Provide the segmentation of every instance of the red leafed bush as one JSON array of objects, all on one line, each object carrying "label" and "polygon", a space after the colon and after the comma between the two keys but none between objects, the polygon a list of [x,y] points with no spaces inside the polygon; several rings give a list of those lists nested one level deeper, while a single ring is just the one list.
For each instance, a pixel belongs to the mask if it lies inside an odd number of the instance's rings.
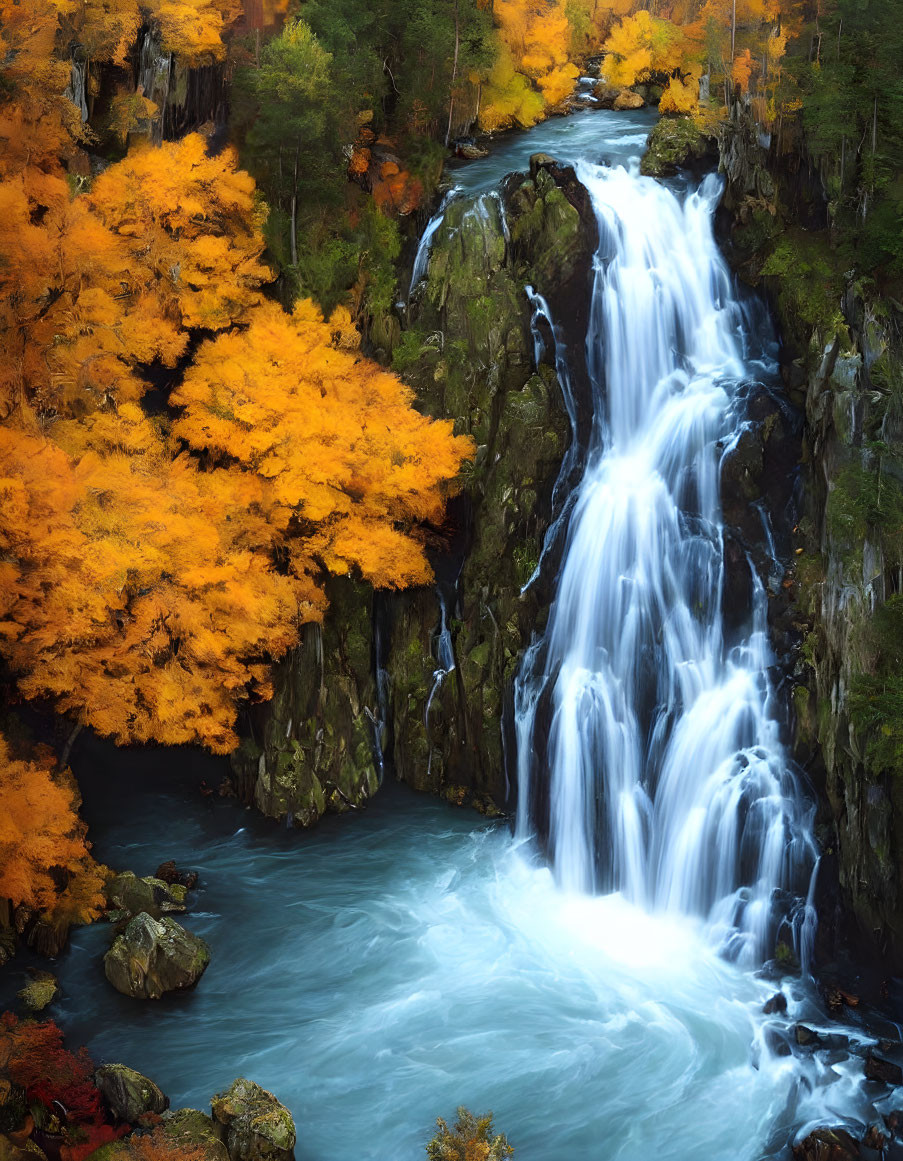
[{"label": "red leafed bush", "polygon": [[72,1139],[60,1149],[60,1161],[83,1161],[103,1146],[123,1136],[129,1130],[127,1125],[115,1127],[108,1124],[81,1126],[72,1133],[67,1133]]},{"label": "red leafed bush", "polygon": [[63,1048],[63,1034],[54,1022],[21,1022],[7,1012],[2,1022],[10,1042],[8,1072],[11,1080],[24,1088],[28,1102],[37,1102],[56,1112],[62,1112],[67,1124],[100,1126],[104,1119],[104,1111],[99,1092],[93,1082],[94,1065],[85,1049],[73,1053]]}]

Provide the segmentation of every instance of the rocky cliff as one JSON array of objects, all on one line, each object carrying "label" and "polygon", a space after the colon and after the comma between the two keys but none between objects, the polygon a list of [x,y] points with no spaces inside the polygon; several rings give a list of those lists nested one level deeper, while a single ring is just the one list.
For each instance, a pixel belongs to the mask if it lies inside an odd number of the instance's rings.
[{"label": "rocky cliff", "polygon": [[[861,960],[863,948],[876,951],[892,969],[903,963],[903,684],[898,677],[903,656],[903,617],[898,594],[903,583],[903,351],[899,342],[902,309],[854,271],[838,272],[830,240],[827,185],[802,150],[784,154],[755,128],[747,111],[738,105],[716,144],[725,181],[725,245],[737,271],[768,296],[781,332],[781,375],[784,401],[802,419],[798,484],[783,515],[785,577],[772,601],[774,635],[791,680],[788,687],[794,754],[810,778],[818,804],[819,836],[824,854],[820,872],[821,960],[851,951]],[[686,138],[689,160],[703,151],[696,137],[670,129],[657,131],[654,153],[673,163],[667,147]],[[755,439],[746,454],[758,466],[762,449]],[[761,478],[772,487],[776,477],[766,470]]]},{"label": "rocky cliff", "polygon": [[573,173],[537,156],[529,176],[512,176],[501,194],[454,199],[431,239],[429,263],[409,298],[399,327],[382,326],[382,335],[394,334],[393,365],[415,389],[421,407],[431,415],[455,417],[455,430],[472,435],[478,449],[433,543],[436,586],[397,594],[374,594],[348,581],[331,584],[331,606],[323,628],[310,627],[300,648],[281,667],[274,701],[258,710],[233,764],[241,793],[271,816],[309,826],[327,809],[342,810],[362,806],[386,775],[493,813],[504,808],[507,797],[501,725],[504,703],[519,656],[546,615],[550,589],[539,559],[553,508],[553,488],[573,432],[555,366],[556,342],[525,287],[544,296],[559,327],[558,346],[581,347],[596,236],[594,219]]}]

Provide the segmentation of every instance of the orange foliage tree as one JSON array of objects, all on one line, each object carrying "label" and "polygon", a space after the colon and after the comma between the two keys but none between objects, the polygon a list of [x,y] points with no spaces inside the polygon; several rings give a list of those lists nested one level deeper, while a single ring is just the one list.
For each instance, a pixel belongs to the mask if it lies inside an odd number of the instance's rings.
[{"label": "orange foliage tree", "polygon": [[0,541],[5,549],[7,608],[2,627],[8,657],[26,697],[52,696],[60,709],[118,741],[198,742],[225,753],[238,742],[232,730],[238,700],[249,690],[261,697],[269,694],[267,658],[282,654],[296,639],[296,624],[320,612],[309,597],[309,589],[273,568],[274,532],[260,513],[260,488],[255,478],[232,472],[202,473],[190,457],[177,455],[136,405],[125,404],[117,414],[101,413],[57,426],[55,434],[72,456],[54,444],[0,427],[0,475],[18,480],[18,503],[0,511]]},{"label": "orange foliage tree", "polygon": [[103,872],[91,858],[85,838],[86,829],[78,817],[79,795],[69,771],[57,771],[52,753],[46,748],[37,748],[29,758],[14,758],[5,738],[0,733],[0,898],[17,905],[22,904],[41,912],[54,912],[60,907],[61,893],[69,892],[62,904],[66,920],[85,922],[99,915],[103,905]]},{"label": "orange foliage tree", "polygon": [[451,421],[431,421],[411,408],[412,395],[397,377],[358,354],[359,336],[343,308],[327,323],[312,302],[301,301],[290,316],[274,305],[259,309],[247,331],[229,333],[201,347],[193,365],[171,400],[186,409],[173,431],[191,446],[237,464],[266,484],[273,503],[271,519],[287,533],[293,569],[300,575],[312,575],[321,563],[336,574],[356,566],[367,579],[380,586],[399,587],[426,582],[431,574],[415,524],[442,519],[448,481],[473,449],[470,439],[453,436]]},{"label": "orange foliage tree", "polygon": [[[56,98],[65,77],[52,56],[60,19],[76,18],[63,1],[23,0],[24,20],[15,11],[1,29],[14,61],[25,61],[0,103],[0,131],[15,136],[19,152],[0,178],[0,651],[27,698],[52,698],[59,709],[119,742],[200,743],[222,753],[238,745],[233,726],[241,699],[270,697],[270,664],[296,642],[299,625],[324,615],[323,572],[356,569],[379,586],[424,583],[431,575],[416,525],[442,519],[446,482],[456,474],[471,444],[417,413],[400,381],[360,355],[347,311],[327,324],[308,302],[289,315],[262,298],[264,208],[231,149],[212,155],[201,137],[132,150],[79,194],[64,167],[82,129],[71,102]],[[140,408],[153,362],[179,377],[190,361],[192,332],[221,335],[203,345],[173,402],[185,408],[173,434],[166,419],[149,419]],[[62,893],[71,914],[90,907],[86,879]],[[110,36],[130,36],[125,1]],[[410,196],[391,182],[403,174],[383,175],[392,197]],[[113,9],[91,4],[82,21]],[[32,66],[46,93],[28,79]]]},{"label": "orange foliage tree", "polygon": [[39,182],[31,171],[0,182],[0,417],[23,409],[45,415],[78,415],[104,404],[139,398],[147,388],[138,368],[155,360],[171,368],[184,353],[191,328],[219,330],[243,318],[260,300],[259,287],[271,274],[259,259],[264,245],[260,229],[262,216],[250,177],[238,169],[232,150],[208,157],[205,140],[194,134],[180,142],[136,151],[100,175],[89,195],[72,198],[63,176],[43,173]]}]

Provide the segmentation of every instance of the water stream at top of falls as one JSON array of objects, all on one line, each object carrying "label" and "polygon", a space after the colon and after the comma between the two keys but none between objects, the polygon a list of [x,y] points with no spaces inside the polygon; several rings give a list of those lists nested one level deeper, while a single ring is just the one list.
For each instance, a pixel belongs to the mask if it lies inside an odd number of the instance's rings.
[{"label": "water stream at top of falls", "polygon": [[[525,839],[539,824],[558,883],[567,891],[619,893],[646,909],[704,916],[726,952],[746,964],[761,962],[774,948],[774,931],[794,898],[798,951],[806,958],[815,917],[805,904],[816,854],[808,805],[790,768],[774,715],[764,589],[753,572],[748,633],[729,648],[722,628],[723,538],[719,492],[720,451],[743,422],[739,388],[755,369],[747,363],[748,324],[713,236],[712,220],[722,187],[714,175],[683,196],[629,167],[602,167],[580,160],[577,174],[591,195],[600,233],[585,354],[594,394],[594,422],[586,469],[574,505],[545,640],[528,652],[516,690],[519,788],[518,834]],[[540,733],[535,720],[545,687],[551,687],[549,723]],[[536,791],[536,780],[548,782],[548,793]]]},{"label": "water stream at top of falls", "polygon": [[[82,732],[72,755],[96,856],[109,866],[148,876],[166,858],[201,874],[182,921],[211,947],[211,964],[196,988],[150,1004],[121,996],[104,979],[101,957],[113,938],[109,924],[80,928],[54,967],[62,991],[52,1010],[74,1048],[85,1043],[97,1062],[123,1062],[157,1081],[175,1107],[209,1108],[210,1097],[242,1074],[274,1093],[291,1109],[298,1127],[297,1161],[418,1161],[439,1117],[464,1104],[479,1114],[491,1108],[521,1161],[787,1161],[787,1140],[808,1125],[844,1120],[861,1126],[899,1104],[892,1090],[877,1092],[863,1077],[861,1052],[900,1029],[864,1023],[863,1006],[850,1014],[849,1050],[829,1041],[830,1054],[797,1047],[793,1024],[833,1033],[818,992],[805,979],[765,977],[744,967],[767,925],[770,883],[803,897],[811,857],[804,805],[785,763],[773,711],[763,589],[756,587],[746,635],[728,638],[721,627],[718,442],[728,448],[742,421],[740,379],[768,371],[750,348],[752,324],[735,299],[710,233],[715,186],[682,196],[638,177],[626,161],[641,149],[653,117],[643,112],[575,114],[504,139],[491,157],[454,172],[462,191],[485,195],[540,149],[581,165],[603,226],[588,352],[598,388],[597,424],[581,487],[568,505],[563,494],[580,461],[569,460],[558,514],[568,547],[547,635],[535,642],[517,690],[522,754],[537,752],[520,803],[519,838],[475,814],[386,781],[365,811],[326,817],[312,833],[279,828],[232,800],[197,793],[200,778],[215,787],[226,770],[207,754],[146,747],[120,750]],[[528,805],[544,770],[561,785],[551,868],[526,837],[539,827]],[[436,671],[453,667],[451,584],[437,610]],[[529,293],[537,333],[554,338],[563,391],[569,389],[553,304]],[[0,974],[0,1001],[14,1003],[29,961],[18,957]],[[560,725],[546,750],[540,713],[556,689]],[[789,1007],[766,1016],[764,1003],[780,987]],[[376,726],[388,718],[386,672]],[[380,669],[386,642],[373,649]]]}]

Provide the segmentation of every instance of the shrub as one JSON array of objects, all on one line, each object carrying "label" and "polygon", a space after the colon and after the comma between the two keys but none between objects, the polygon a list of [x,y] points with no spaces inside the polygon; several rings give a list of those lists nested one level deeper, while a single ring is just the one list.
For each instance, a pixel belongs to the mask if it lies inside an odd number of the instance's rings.
[{"label": "shrub", "polygon": [[479,1118],[462,1106],[457,1109],[457,1119],[452,1129],[442,1117],[436,1119],[438,1131],[425,1148],[430,1161],[500,1161],[513,1155],[514,1150],[508,1143],[506,1137],[500,1134],[493,1136],[491,1112]]}]

